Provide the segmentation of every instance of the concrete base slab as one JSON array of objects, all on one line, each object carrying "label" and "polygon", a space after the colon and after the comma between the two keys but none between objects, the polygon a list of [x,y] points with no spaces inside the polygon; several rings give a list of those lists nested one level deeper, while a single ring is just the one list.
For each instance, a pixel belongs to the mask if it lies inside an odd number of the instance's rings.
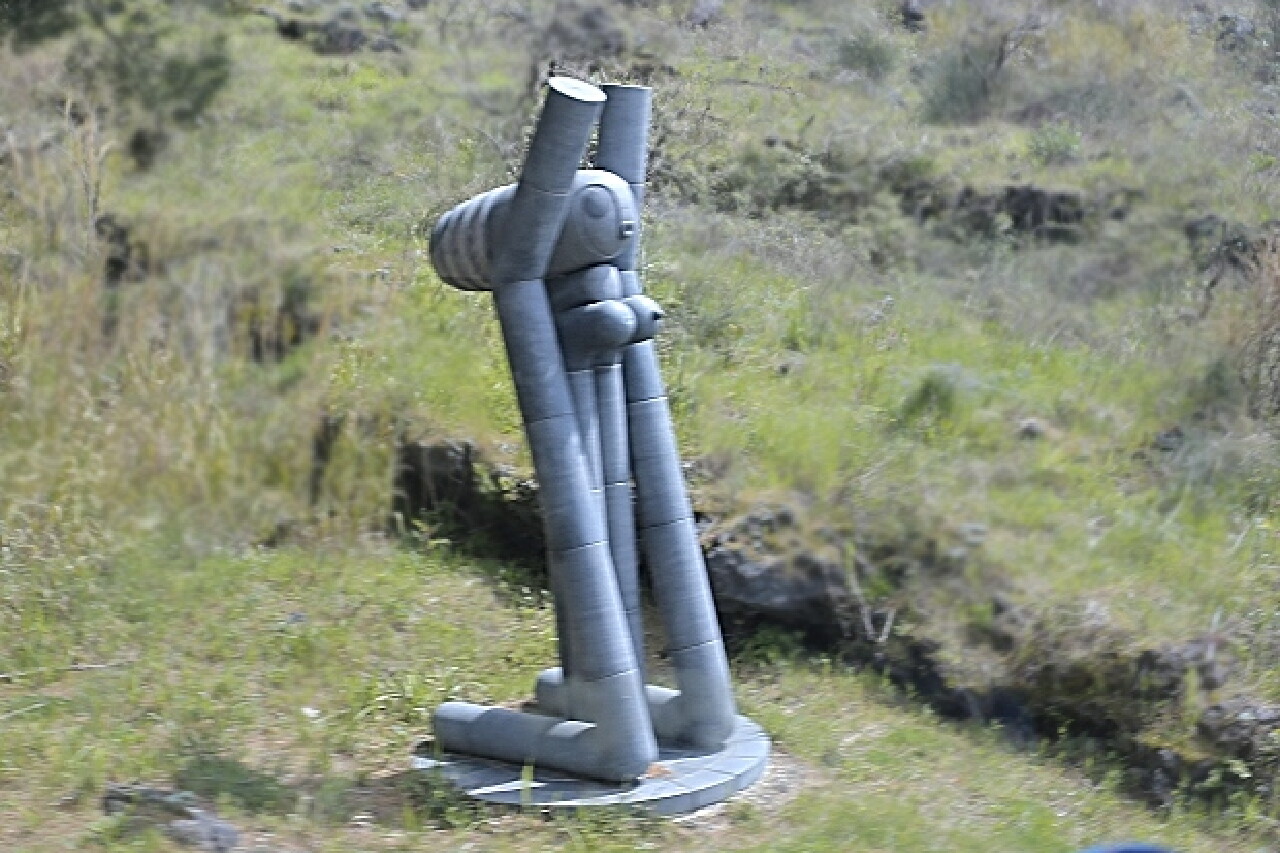
[{"label": "concrete base slab", "polygon": [[713,752],[659,745],[659,758],[646,776],[634,783],[614,784],[576,778],[558,771],[534,769],[529,773],[522,766],[450,753],[433,755],[426,751],[413,757],[413,770],[438,774],[472,798],[491,803],[519,807],[548,808],[634,807],[661,815],[682,814],[721,801],[753,784],[765,772],[771,744],[762,728],[741,715],[723,749]]}]

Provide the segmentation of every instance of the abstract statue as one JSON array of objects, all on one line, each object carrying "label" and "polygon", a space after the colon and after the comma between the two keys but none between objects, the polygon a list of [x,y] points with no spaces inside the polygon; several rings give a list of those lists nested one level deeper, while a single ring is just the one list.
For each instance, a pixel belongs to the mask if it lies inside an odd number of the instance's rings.
[{"label": "abstract statue", "polygon": [[[563,76],[553,79],[518,183],[481,194],[443,215],[432,233],[431,258],[442,279],[458,289],[492,290],[540,489],[562,664],[539,675],[536,690],[538,714],[450,701],[437,708],[434,720],[437,746],[446,754],[470,756],[610,783],[584,798],[582,789],[541,783],[542,794],[567,802],[650,802],[667,812],[682,811],[722,799],[758,779],[768,757],[768,740],[756,725],[736,714],[727,664],[653,344],[662,312],[641,290],[637,269],[651,91],[641,86],[593,86]],[[645,685],[637,542],[644,551],[678,690]],[[578,168],[598,121],[595,169]],[[500,799],[514,788],[496,784],[491,798]]]}]

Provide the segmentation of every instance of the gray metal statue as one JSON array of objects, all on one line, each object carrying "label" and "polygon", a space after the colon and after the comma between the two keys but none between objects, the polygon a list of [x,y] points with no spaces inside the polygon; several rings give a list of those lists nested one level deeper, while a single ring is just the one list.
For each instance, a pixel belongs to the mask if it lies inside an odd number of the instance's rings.
[{"label": "gray metal statue", "polygon": [[[562,664],[537,678],[537,714],[451,701],[438,707],[433,723],[441,750],[615,783],[602,800],[568,794],[568,802],[661,802],[660,811],[682,811],[721,799],[757,779],[767,760],[768,740],[754,724],[736,714],[728,668],[652,341],[663,313],[641,290],[637,264],[651,91],[641,86],[595,86],[563,76],[550,80],[547,97],[518,183],[481,194],[443,215],[432,233],[431,258],[443,281],[465,290],[492,290],[540,489]],[[646,557],[678,690],[644,685],[637,537]],[[596,170],[578,168],[598,121]]]}]

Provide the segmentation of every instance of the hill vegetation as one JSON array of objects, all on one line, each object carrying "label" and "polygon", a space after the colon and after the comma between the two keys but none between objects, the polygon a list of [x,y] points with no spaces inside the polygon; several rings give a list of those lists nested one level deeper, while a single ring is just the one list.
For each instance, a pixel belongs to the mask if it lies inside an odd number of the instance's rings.
[{"label": "hill vegetation", "polygon": [[[184,0],[0,0],[0,848],[169,850],[156,819],[101,813],[108,781],[186,789],[240,828],[244,846],[283,851],[418,848],[1008,850],[1067,851],[1101,838],[1151,837],[1187,850],[1257,850],[1275,843],[1280,808],[1280,599],[1276,555],[1280,515],[1280,260],[1275,222],[1280,161],[1280,5],[1242,2],[842,2],[838,0],[403,2]],[[500,338],[487,296],[449,290],[430,269],[426,233],[444,209],[513,176],[547,74],[653,85],[656,94],[644,276],[669,317],[660,346],[745,706],[777,739],[778,767],[755,794],[682,824],[619,815],[547,819],[481,811],[404,769],[439,700],[519,701],[555,653],[553,618],[536,559],[536,497]],[[404,499],[405,468],[462,445],[478,515]],[[739,566],[759,567],[798,603],[771,610],[733,586]]]}]

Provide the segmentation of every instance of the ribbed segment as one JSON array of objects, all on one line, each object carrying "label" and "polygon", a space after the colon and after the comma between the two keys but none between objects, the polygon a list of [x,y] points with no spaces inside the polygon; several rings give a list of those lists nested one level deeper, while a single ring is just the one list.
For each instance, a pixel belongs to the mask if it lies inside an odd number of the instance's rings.
[{"label": "ribbed segment", "polygon": [[497,229],[491,227],[490,219],[496,211],[504,211],[515,192],[515,185],[506,185],[483,193],[453,208],[441,217],[432,232],[430,242],[430,254],[433,265],[444,282],[458,289],[473,291],[491,290],[491,275],[489,234]]}]

